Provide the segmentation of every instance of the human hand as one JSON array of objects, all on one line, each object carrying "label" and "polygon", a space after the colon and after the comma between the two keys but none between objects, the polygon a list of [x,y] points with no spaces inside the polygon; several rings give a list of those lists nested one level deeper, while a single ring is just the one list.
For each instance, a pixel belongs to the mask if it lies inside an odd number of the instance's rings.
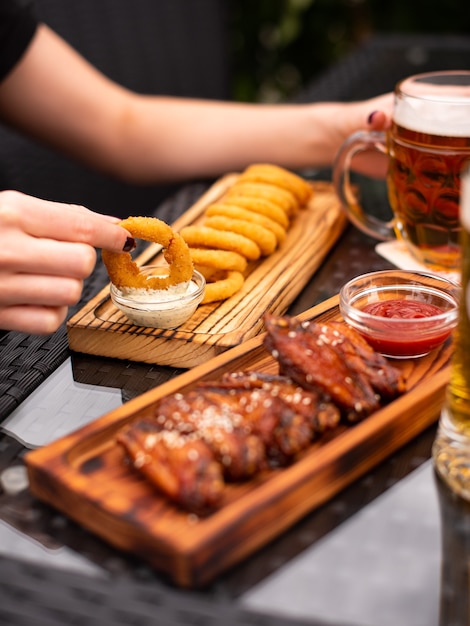
[{"label": "human hand", "polygon": [[136,245],[129,233],[119,226],[119,219],[95,213],[81,206],[44,201],[15,191],[2,191],[0,195],[0,328],[36,334],[48,334],[54,332],[66,318],[68,307],[79,301],[84,280],[93,271],[96,261],[96,248],[103,248],[113,251],[131,250]]},{"label": "human hand", "polygon": [[[373,132],[387,131],[391,124],[391,120],[393,101],[393,95],[390,93],[358,104],[362,109],[363,113],[368,107],[367,117],[364,121],[363,130]],[[367,151],[367,150],[355,156],[351,165],[351,169],[366,175],[373,177],[381,178],[385,177],[388,164],[388,157],[384,154],[380,154],[376,151]]]},{"label": "human hand", "polygon": [[378,110],[374,110],[369,114],[368,119],[369,130],[375,131],[379,131],[386,130],[390,127],[391,123],[391,116],[389,111]]}]

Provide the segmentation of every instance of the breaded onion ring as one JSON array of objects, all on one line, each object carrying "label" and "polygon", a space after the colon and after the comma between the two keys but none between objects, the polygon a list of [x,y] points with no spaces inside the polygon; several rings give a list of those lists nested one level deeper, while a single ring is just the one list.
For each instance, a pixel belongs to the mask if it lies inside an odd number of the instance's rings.
[{"label": "breaded onion ring", "polygon": [[234,219],[238,219],[255,223],[273,232],[279,244],[283,242],[286,236],[286,230],[277,222],[261,214],[253,212],[247,209],[227,203],[214,203],[209,206],[206,211],[206,215],[209,217],[220,215]]},{"label": "breaded onion ring", "polygon": [[262,256],[267,256],[271,254],[276,250],[277,242],[275,235],[269,230],[259,225],[252,222],[231,218],[224,216],[212,216],[205,219],[205,225],[211,228],[223,231],[227,231],[240,234],[254,241],[260,248]]},{"label": "breaded onion ring", "polygon": [[234,270],[242,272],[247,268],[247,261],[245,257],[238,253],[233,251],[217,249],[194,248],[190,248],[190,252],[192,260],[195,266],[200,266],[214,268],[224,270]]},{"label": "breaded onion ring", "polygon": [[241,175],[239,180],[244,181],[265,182],[288,190],[294,194],[300,204],[304,205],[308,202],[312,195],[312,188],[304,179],[294,173],[272,164],[253,164],[246,169]]},{"label": "breaded onion ring", "polygon": [[208,303],[227,299],[239,291],[244,283],[244,276],[239,272],[230,270],[215,273],[210,276],[206,285],[204,296],[202,303]]},{"label": "breaded onion ring", "polygon": [[258,182],[253,182],[249,181],[245,182],[238,180],[226,193],[224,198],[231,199],[234,197],[241,197],[258,198],[266,200],[280,207],[289,216],[295,214],[299,208],[299,204],[294,194],[287,190],[270,184]]},{"label": "breaded onion ring", "polygon": [[238,206],[260,214],[273,220],[280,224],[283,228],[287,229],[289,226],[289,217],[287,213],[277,205],[270,201],[263,198],[259,198],[246,196],[235,196],[225,200],[234,206]]},{"label": "breaded onion ring", "polygon": [[169,275],[156,276],[148,278],[141,274],[140,269],[134,261],[129,253],[125,252],[118,253],[102,250],[102,258],[108,272],[111,282],[119,288],[167,289],[169,286],[190,281],[193,273],[193,264],[190,254],[189,248],[183,238],[164,222],[156,218],[146,217],[130,217],[120,222],[120,223],[133,237],[160,244],[163,249],[163,255],[169,266]]},{"label": "breaded onion ring", "polygon": [[237,252],[249,260],[257,260],[262,255],[259,246],[250,239],[236,233],[218,230],[203,226],[194,225],[181,228],[180,234],[190,247],[201,247],[229,250]]}]

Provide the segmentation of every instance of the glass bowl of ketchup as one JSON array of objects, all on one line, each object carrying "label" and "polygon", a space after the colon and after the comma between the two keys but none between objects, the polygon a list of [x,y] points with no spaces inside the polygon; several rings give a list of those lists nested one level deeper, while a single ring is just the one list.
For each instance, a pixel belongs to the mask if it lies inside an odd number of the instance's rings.
[{"label": "glass bowl of ketchup", "polygon": [[358,276],[343,286],[340,292],[340,311],[345,321],[359,332],[376,351],[387,357],[403,359],[424,356],[439,346],[449,338],[457,323],[460,288],[457,284],[438,275],[402,270],[385,270]]}]

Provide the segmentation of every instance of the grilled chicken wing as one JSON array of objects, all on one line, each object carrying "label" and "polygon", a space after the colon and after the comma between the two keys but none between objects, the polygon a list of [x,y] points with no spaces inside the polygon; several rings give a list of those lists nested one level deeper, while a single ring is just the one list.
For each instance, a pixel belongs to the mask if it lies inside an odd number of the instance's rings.
[{"label": "grilled chicken wing", "polygon": [[345,339],[338,345],[338,349],[343,353],[349,364],[353,369],[364,372],[374,390],[380,395],[381,399],[385,401],[393,399],[406,391],[405,381],[400,371],[389,364],[389,362],[379,353],[374,350],[366,340],[351,327],[340,322],[329,322],[328,327],[333,330],[338,330]]},{"label": "grilled chicken wing", "polygon": [[[159,404],[157,420],[172,416],[183,423],[191,422],[198,425],[198,432],[214,450],[217,457],[223,461],[226,474],[230,479],[246,477],[259,470],[268,461],[284,462],[309,444],[312,437],[312,429],[308,419],[298,412],[294,411],[287,403],[266,389],[227,389],[215,382],[205,383],[182,395],[176,394],[165,399]],[[257,449],[258,455],[247,455],[244,449],[254,441],[258,441],[263,447]],[[229,445],[233,436],[237,436],[239,447]]]},{"label": "grilled chicken wing", "polygon": [[342,418],[354,422],[367,416],[387,401],[397,396],[406,389],[400,372],[393,367],[351,328],[339,322],[323,324],[300,322],[292,318],[267,315],[265,319],[266,327],[265,346],[279,363],[279,374],[275,375],[252,371],[226,373],[220,379],[201,382],[191,389],[164,397],[158,403],[150,416],[138,419],[118,433],[117,440],[125,449],[135,468],[171,499],[185,508],[198,513],[208,512],[221,501],[226,480],[233,481],[248,479],[267,466],[286,464],[324,431],[335,427]]},{"label": "grilled chicken wing", "polygon": [[[357,421],[367,416],[380,407],[380,399],[379,390],[384,388],[375,379],[384,380],[389,376],[396,378],[396,392],[392,395],[398,395],[401,386],[399,373],[394,370],[383,357],[377,354],[374,364],[367,362],[364,356],[366,352],[359,335],[354,345],[351,339],[356,332],[349,328],[346,335],[339,324],[319,324],[312,322],[300,322],[292,318],[278,317],[268,315],[265,320],[267,331],[265,346],[278,361],[281,373],[288,376],[303,388],[317,391],[328,398],[341,409],[348,421]],[[374,376],[377,388],[375,389],[368,373],[375,367]],[[379,374],[377,369],[379,361],[383,374]]]},{"label": "grilled chicken wing", "polygon": [[266,464],[266,452],[263,442],[258,435],[245,428],[241,414],[241,407],[235,399],[226,394],[219,398],[209,397],[209,393],[203,393],[193,390],[183,394],[179,393],[168,396],[161,400],[156,410],[155,417],[161,428],[183,432],[192,431],[210,447],[219,463],[221,463],[225,477],[231,480],[238,480],[245,479],[253,475]]},{"label": "grilled chicken wing", "polygon": [[134,468],[145,476],[150,482],[175,503],[195,512],[204,513],[212,509],[221,499],[225,485],[220,465],[216,460],[213,452],[203,440],[190,433],[181,433],[177,431],[162,430],[154,419],[141,419],[132,423],[118,433],[117,440],[124,448]]},{"label": "grilled chicken wing", "polygon": [[275,375],[253,371],[226,373],[222,376],[219,386],[231,389],[241,388],[246,389],[264,388],[274,395],[278,396],[294,410],[309,420],[313,431],[313,435],[322,433],[338,424],[340,419],[340,413],[337,407],[330,402],[324,402],[316,392],[305,390],[286,376]]}]

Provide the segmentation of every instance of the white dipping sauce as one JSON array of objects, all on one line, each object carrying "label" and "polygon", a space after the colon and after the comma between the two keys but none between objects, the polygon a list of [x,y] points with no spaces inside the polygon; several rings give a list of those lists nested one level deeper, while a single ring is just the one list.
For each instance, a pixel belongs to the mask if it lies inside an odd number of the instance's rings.
[{"label": "white dipping sauce", "polygon": [[111,285],[111,296],[114,303],[134,324],[141,326],[164,329],[171,329],[180,326],[192,316],[203,297],[204,291],[204,285],[194,279],[190,281],[172,286],[164,290],[154,290],[127,288],[121,290]]}]

